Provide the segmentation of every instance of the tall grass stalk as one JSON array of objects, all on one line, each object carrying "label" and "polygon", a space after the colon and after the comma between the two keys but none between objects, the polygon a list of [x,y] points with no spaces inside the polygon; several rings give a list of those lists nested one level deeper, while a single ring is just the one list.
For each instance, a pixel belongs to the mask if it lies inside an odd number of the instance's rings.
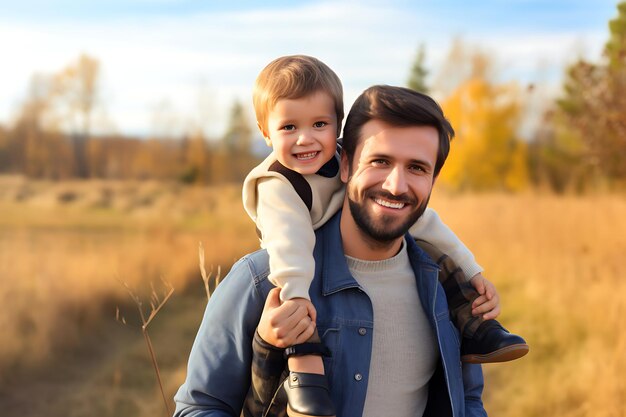
[{"label": "tall grass stalk", "polygon": [[[141,328],[156,375],[157,380],[168,417],[172,415],[164,390],[161,376],[155,353],[148,331],[148,326],[156,316],[161,309],[167,302],[175,290],[168,282],[162,279],[165,290],[160,298],[151,282],[150,312],[147,318],[144,312],[143,303],[141,299],[130,287],[126,282],[121,282],[136,306],[138,310],[142,325]],[[122,318],[122,323],[125,323],[125,319]],[[117,316],[119,319],[119,309]]]},{"label": "tall grass stalk", "polygon": [[[205,253],[203,244],[199,241],[199,264],[201,275],[203,281],[206,294],[207,300],[210,299],[211,294],[212,290],[210,285],[213,274],[213,267],[211,267],[211,272],[207,274],[205,263]],[[214,283],[213,290],[216,288],[220,281],[221,277],[221,266],[218,265],[216,274],[214,280],[213,278]]]}]

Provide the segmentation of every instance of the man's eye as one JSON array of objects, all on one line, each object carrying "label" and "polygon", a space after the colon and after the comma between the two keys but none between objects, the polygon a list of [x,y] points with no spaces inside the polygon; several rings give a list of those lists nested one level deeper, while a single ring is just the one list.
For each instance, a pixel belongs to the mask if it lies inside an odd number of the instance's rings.
[{"label": "man's eye", "polygon": [[424,168],[421,166],[417,165],[413,165],[408,168],[412,171],[419,172],[425,172]]},{"label": "man's eye", "polygon": [[292,131],[296,129],[295,125],[289,124],[291,125],[287,125],[283,126],[281,130],[290,131]]},{"label": "man's eye", "polygon": [[377,165],[386,165],[389,163],[386,160],[382,159],[377,159],[372,161],[372,164]]},{"label": "man's eye", "polygon": [[319,121],[314,123],[313,127],[318,128],[322,128],[329,124],[328,123],[323,121]]}]

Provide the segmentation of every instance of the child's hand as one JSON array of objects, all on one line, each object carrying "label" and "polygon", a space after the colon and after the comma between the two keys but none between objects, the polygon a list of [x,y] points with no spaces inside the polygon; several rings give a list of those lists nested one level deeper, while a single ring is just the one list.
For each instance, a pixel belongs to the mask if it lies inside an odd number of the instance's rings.
[{"label": "child's hand", "polygon": [[281,348],[285,348],[292,345],[306,342],[313,334],[315,327],[316,310],[310,301],[302,298],[288,300],[281,304],[279,296],[280,292],[280,288],[274,288],[269,293],[257,329],[262,339],[272,345]]},{"label": "child's hand", "polygon": [[492,283],[481,275],[483,274],[479,273],[471,278],[470,282],[480,295],[472,304],[472,314],[475,316],[482,314],[485,320],[498,318],[500,311],[499,297],[495,287]]}]

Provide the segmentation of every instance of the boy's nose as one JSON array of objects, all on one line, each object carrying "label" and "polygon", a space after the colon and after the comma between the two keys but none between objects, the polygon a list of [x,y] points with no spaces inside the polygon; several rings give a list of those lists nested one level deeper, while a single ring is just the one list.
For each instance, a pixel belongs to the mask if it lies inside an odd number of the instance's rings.
[{"label": "boy's nose", "polygon": [[408,192],[408,187],[404,173],[404,172],[401,168],[395,167],[390,171],[383,184],[382,188],[394,195],[400,195]]},{"label": "boy's nose", "polygon": [[312,136],[308,130],[302,130],[298,136],[297,144],[300,145],[306,145],[311,143],[312,141]]}]

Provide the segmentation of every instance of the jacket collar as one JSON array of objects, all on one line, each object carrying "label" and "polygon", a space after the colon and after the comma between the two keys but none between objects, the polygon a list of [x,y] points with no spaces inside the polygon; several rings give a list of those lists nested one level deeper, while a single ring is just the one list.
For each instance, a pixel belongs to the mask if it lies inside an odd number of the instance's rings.
[{"label": "jacket collar", "polygon": [[414,239],[409,235],[406,236],[408,254],[413,269],[415,273],[418,294],[421,303],[434,329],[435,327],[435,309],[437,289],[439,280],[438,281],[439,266],[416,244]]},{"label": "jacket collar", "polygon": [[[325,225],[318,229],[315,249],[316,257],[316,263],[321,266],[316,273],[321,274],[323,296],[325,296],[349,288],[362,288],[351,274],[344,253],[342,239],[340,231],[340,223],[342,211],[340,209]],[[436,283],[437,274],[426,274],[429,278],[423,277],[424,270],[437,271],[438,267],[415,243],[412,237],[408,233],[405,237],[410,260],[416,275],[417,282],[420,293],[431,294]],[[422,302],[424,306],[432,304],[423,298]]]},{"label": "jacket collar", "polygon": [[[359,284],[350,273],[344,253],[342,239],[340,230],[341,210],[339,210],[327,223],[318,230],[318,235],[316,241],[316,253],[321,254],[321,274],[323,295],[326,296],[341,290],[349,288],[360,288]],[[320,257],[316,257],[316,262],[320,262]]]}]

